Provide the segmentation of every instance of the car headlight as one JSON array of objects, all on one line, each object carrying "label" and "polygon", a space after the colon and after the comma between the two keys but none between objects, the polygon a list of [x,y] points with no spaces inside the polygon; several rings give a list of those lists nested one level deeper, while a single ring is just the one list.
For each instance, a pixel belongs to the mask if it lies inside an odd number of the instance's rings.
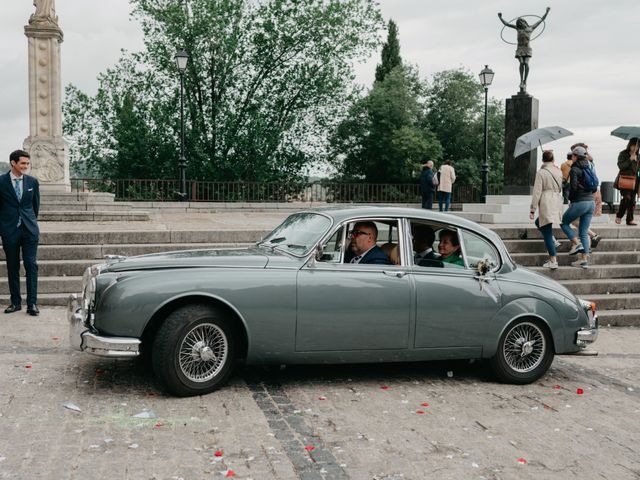
[{"label": "car headlight", "polygon": [[586,312],[589,322],[590,328],[597,324],[596,321],[597,317],[596,312],[596,303],[581,299],[579,299],[580,304]]},{"label": "car headlight", "polygon": [[84,318],[88,320],[89,324],[93,326],[93,310],[95,305],[96,289],[96,276],[100,274],[100,273],[105,264],[96,264],[86,269],[83,275],[82,288],[82,298],[80,307]]}]

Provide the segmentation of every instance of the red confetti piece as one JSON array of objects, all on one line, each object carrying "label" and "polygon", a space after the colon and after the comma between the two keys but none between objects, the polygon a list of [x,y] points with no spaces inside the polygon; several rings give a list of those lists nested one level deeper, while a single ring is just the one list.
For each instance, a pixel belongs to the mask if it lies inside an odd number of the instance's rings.
[{"label": "red confetti piece", "polygon": [[526,465],[528,463],[526,459],[521,457],[522,458],[518,458],[517,461],[519,464]]},{"label": "red confetti piece", "polygon": [[327,397],[323,396],[319,396],[318,399],[321,400],[327,400]]},{"label": "red confetti piece", "polygon": [[26,363],[25,368],[30,369],[32,368],[32,364],[27,364]]},{"label": "red confetti piece", "polygon": [[307,451],[310,452],[316,449],[315,448],[313,445],[307,445],[303,448]]},{"label": "red confetti piece", "polygon": [[380,387],[382,390],[387,390],[391,387],[384,385]]},{"label": "red confetti piece", "polygon": [[551,388],[556,389],[561,389],[561,386],[559,385],[555,385]]},{"label": "red confetti piece", "polygon": [[230,469],[228,470],[227,471],[225,477],[230,478],[235,476],[235,472],[231,469]]},{"label": "red confetti piece", "polygon": [[426,412],[422,410],[417,410],[416,413],[419,414],[425,414]]},{"label": "red confetti piece", "polygon": [[216,457],[221,457],[225,454],[224,453],[222,450],[219,450],[214,453],[215,458]]},{"label": "red confetti piece", "polygon": [[428,407],[429,405],[429,403],[425,402],[421,403],[420,405],[424,407]]},{"label": "red confetti piece", "polygon": [[577,388],[576,392],[578,395],[582,395],[584,394],[584,390],[581,388]]},{"label": "red confetti piece", "polygon": [[163,426],[163,424],[159,422],[158,421],[155,425],[155,428],[159,428]]},{"label": "red confetti piece", "polygon": [[61,340],[60,339],[60,337],[58,336],[54,336],[53,335],[52,340],[57,341]]}]

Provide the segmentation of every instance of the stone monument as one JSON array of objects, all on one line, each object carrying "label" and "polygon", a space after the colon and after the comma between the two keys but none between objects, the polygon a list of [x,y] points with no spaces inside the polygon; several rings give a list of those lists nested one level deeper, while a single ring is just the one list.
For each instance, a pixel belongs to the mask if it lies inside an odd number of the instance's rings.
[{"label": "stone monument", "polygon": [[28,38],[29,104],[29,135],[23,143],[23,148],[31,154],[31,174],[38,178],[42,191],[70,192],[69,163],[67,156],[68,146],[62,135],[61,90],[61,74],[60,45],[63,40],[63,33],[58,24],[54,0],[34,0],[35,12],[29,17],[29,24],[25,26],[25,34]]},{"label": "stone monument", "polygon": [[[537,148],[516,158],[513,156],[516,140],[520,136],[538,127],[538,100],[527,93],[526,88],[529,71],[529,60],[532,55],[531,41],[535,39],[530,36],[545,20],[551,8],[547,7],[546,11],[542,17],[536,17],[537,21],[530,26],[526,19],[529,15],[518,17],[514,23],[507,22],[502,18],[502,14],[498,13],[499,18],[506,28],[511,28],[517,30],[517,46],[515,56],[519,62],[520,85],[519,86],[519,93],[506,100],[505,117],[504,183],[503,195],[531,195],[537,164]],[[543,32],[539,31],[538,36]]]}]

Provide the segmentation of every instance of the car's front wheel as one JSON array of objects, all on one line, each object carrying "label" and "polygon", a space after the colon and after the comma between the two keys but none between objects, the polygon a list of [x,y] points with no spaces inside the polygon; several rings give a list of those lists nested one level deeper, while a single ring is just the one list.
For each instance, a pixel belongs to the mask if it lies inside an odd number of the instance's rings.
[{"label": "car's front wheel", "polygon": [[554,351],[551,339],[545,326],[536,320],[528,319],[514,322],[504,331],[500,339],[496,354],[491,360],[492,369],[499,380],[507,383],[522,384],[530,383],[540,378],[549,369],[554,357]]},{"label": "car's front wheel", "polygon": [[236,348],[236,338],[232,324],[220,311],[209,305],[187,305],[174,311],[166,318],[155,337],[152,350],[152,362],[154,373],[168,392],[178,396],[189,396],[209,393],[219,387],[227,379],[231,372]]}]

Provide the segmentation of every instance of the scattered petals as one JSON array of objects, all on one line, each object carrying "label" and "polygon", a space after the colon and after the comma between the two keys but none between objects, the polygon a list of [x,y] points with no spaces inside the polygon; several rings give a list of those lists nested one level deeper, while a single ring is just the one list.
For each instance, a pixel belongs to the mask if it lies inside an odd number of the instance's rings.
[{"label": "scattered petals", "polygon": [[427,413],[423,410],[418,410],[417,409],[416,414],[424,414]]},{"label": "scattered petals", "polygon": [[61,340],[60,339],[60,337],[58,336],[54,336],[53,335],[52,340],[57,341]]},{"label": "scattered petals", "polygon": [[422,402],[424,403],[419,404],[424,407],[428,407],[429,405],[429,403],[427,402]]},{"label": "scattered petals", "polygon": [[303,448],[307,451],[310,452],[316,449],[315,448],[313,445],[307,445]]},{"label": "scattered petals", "polygon": [[225,472],[220,472],[227,478],[233,477],[235,476],[235,472],[231,469],[229,469]]},{"label": "scattered petals", "polygon": [[327,397],[323,396],[319,396],[318,399],[319,400],[327,400]]},{"label": "scattered petals", "polygon": [[551,387],[554,389],[561,389],[561,386],[559,385],[555,385]]},{"label": "scattered petals", "polygon": [[154,426],[155,428],[159,428],[163,426],[164,425],[160,422],[157,422]]},{"label": "scattered petals", "polygon": [[30,363],[28,364],[27,365],[26,363],[25,368],[30,369],[32,368],[32,364]]},{"label": "scattered petals", "polygon": [[214,456],[217,457],[222,457],[224,454],[225,453],[221,450],[217,450],[219,451],[214,452]]},{"label": "scattered petals", "polygon": [[576,392],[578,395],[582,395],[584,394],[584,390],[582,388],[578,388],[577,387]]},{"label": "scattered petals", "polygon": [[382,390],[388,390],[390,387],[386,385],[384,385],[380,387]]},{"label": "scattered petals", "polygon": [[526,459],[521,457],[517,459],[517,462],[522,465],[526,465],[528,463]]}]

